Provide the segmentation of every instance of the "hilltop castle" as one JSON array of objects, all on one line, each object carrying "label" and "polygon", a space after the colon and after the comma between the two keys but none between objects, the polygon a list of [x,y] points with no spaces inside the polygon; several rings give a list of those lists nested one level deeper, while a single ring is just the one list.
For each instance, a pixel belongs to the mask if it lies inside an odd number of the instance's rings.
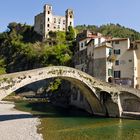
[{"label": "hilltop castle", "polygon": [[66,10],[65,15],[66,16],[59,16],[53,15],[52,7],[53,6],[45,4],[43,13],[41,13],[35,16],[34,27],[34,29],[35,31],[43,36],[43,38],[46,38],[50,30],[51,31],[67,31],[69,26],[74,26],[74,14],[73,10],[69,9]]}]

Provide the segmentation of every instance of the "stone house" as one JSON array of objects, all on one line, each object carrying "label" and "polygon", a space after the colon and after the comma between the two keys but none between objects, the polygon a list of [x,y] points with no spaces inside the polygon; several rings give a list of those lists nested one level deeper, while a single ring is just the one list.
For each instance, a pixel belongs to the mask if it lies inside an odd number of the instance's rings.
[{"label": "stone house", "polygon": [[103,42],[99,44],[95,44],[95,42],[97,38],[95,39],[90,40],[88,44],[87,45],[87,73],[101,80],[108,82],[108,79],[113,76],[113,65],[112,60],[111,62],[108,58],[110,54],[112,51],[112,46],[111,46],[105,42]]},{"label": "stone house", "polygon": [[[140,41],[138,40],[139,41],[130,42],[129,38],[111,38],[105,37],[100,34],[96,34],[92,32],[88,31],[83,31],[82,33],[78,34],[77,39],[77,48],[73,59],[75,68],[76,68],[85,72],[101,80],[108,82],[112,82],[116,84],[123,85],[130,87],[136,88],[140,89]],[[77,89],[76,88],[75,92],[77,99],[72,96],[71,99],[71,104],[77,105],[82,108],[88,104],[84,101],[86,101],[79,90]]]}]

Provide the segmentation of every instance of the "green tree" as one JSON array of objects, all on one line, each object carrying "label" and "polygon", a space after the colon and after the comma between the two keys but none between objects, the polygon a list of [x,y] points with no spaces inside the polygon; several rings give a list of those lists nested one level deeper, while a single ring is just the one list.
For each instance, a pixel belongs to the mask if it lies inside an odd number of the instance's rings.
[{"label": "green tree", "polygon": [[66,33],[66,40],[69,41],[73,41],[75,38],[75,31],[73,27],[71,25],[70,27],[69,25],[68,30]]},{"label": "green tree", "polygon": [[5,60],[4,59],[0,57],[0,74],[2,74],[6,73],[5,64]]}]

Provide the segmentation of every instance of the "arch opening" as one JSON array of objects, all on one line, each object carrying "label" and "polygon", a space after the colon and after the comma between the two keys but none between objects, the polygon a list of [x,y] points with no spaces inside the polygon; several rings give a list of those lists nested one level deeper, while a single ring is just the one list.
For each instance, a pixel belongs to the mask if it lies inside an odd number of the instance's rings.
[{"label": "arch opening", "polygon": [[[89,106],[90,106],[90,111],[91,109],[90,113],[97,115],[103,115],[104,117],[105,113],[104,110],[96,94],[96,90],[94,88],[94,91],[82,81],[81,81],[78,79],[70,77],[62,76],[54,76],[54,77],[52,76],[51,78],[55,78],[53,79],[58,78],[63,79],[67,81],[68,81],[74,85],[79,88],[82,94],[86,99]],[[16,88],[12,88],[12,90],[10,90],[10,93],[15,91],[25,86],[35,82],[40,81],[40,79],[38,80],[33,81],[31,80],[30,82],[26,83],[25,82],[22,86],[21,82],[19,86],[16,86]],[[50,79],[50,77],[49,78],[46,79]],[[45,79],[44,77],[43,81]]]},{"label": "arch opening", "polygon": [[120,100],[121,104],[123,113],[124,112],[140,112],[140,98],[139,98],[135,95],[125,91],[122,91],[120,95]]},{"label": "arch opening", "polygon": [[114,103],[111,96],[108,92],[104,91],[100,91],[100,100],[103,106],[106,113],[106,116],[111,117],[119,117],[119,111],[118,104]]}]

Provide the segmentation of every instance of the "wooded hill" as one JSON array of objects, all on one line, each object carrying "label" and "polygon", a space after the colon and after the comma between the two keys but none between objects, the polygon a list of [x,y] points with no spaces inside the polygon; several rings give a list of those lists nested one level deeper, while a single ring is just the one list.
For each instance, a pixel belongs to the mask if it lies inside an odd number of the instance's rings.
[{"label": "wooded hill", "polygon": [[99,26],[93,25],[79,25],[74,28],[78,31],[76,32],[81,32],[83,30],[90,30],[101,33],[106,36],[117,37],[125,38],[129,38],[133,41],[134,40],[139,40],[140,38],[140,33],[136,31],[133,29],[127,28],[118,24],[108,24]]}]

